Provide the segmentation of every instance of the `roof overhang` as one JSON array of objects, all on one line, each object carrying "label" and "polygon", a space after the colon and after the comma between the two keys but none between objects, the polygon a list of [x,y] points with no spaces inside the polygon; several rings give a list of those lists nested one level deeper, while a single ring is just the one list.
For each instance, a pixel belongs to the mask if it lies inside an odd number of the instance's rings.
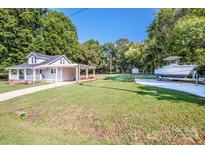
[{"label": "roof overhang", "polygon": [[54,65],[56,66],[52,65],[41,65],[33,68],[56,68],[54,67],[63,68],[76,68],[77,67],[81,69],[96,69],[96,67],[94,66],[87,65],[74,63],[74,64],[60,65]]},{"label": "roof overhang", "polygon": [[82,64],[78,64],[78,66],[82,69],[97,69],[95,68],[97,67],[88,65]]},{"label": "roof overhang", "polygon": [[38,65],[29,66],[28,64],[24,64],[13,66],[8,67],[6,68],[7,70],[18,69],[33,69],[48,68],[56,68],[54,67],[63,68],[67,68],[65,67],[72,68],[77,68],[77,67],[81,69],[96,69],[96,67],[94,66],[87,65],[83,64],[73,63],[72,64],[68,64],[64,65],[66,64],[61,65],[63,64],[56,65],[42,64],[43,65],[36,64]]},{"label": "roof overhang", "polygon": [[162,60],[167,61],[178,60],[183,57],[177,56],[172,56],[168,57]]}]

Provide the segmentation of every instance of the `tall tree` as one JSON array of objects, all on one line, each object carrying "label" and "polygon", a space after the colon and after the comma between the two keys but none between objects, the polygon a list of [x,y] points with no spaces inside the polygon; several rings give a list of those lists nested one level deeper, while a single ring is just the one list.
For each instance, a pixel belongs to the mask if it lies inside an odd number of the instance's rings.
[{"label": "tall tree", "polygon": [[155,18],[148,28],[148,37],[145,42],[146,44],[147,57],[150,61],[145,65],[150,65],[149,68],[153,71],[157,67],[161,66],[163,63],[162,59],[168,56],[178,55],[183,57],[182,60],[183,62],[187,63],[193,62],[199,65],[204,65],[204,48],[205,40],[204,42],[205,37],[204,35],[205,31],[204,27],[205,23],[205,9],[160,9]]},{"label": "tall tree", "polygon": [[5,68],[9,66],[19,64],[24,62],[26,55],[32,51],[49,54],[49,55],[60,54],[64,54],[68,56],[72,60],[76,60],[80,58],[78,53],[79,49],[79,45],[77,35],[76,28],[72,21],[65,16],[61,13],[52,10],[44,9],[0,9],[0,70],[0,76],[6,76],[7,74]]},{"label": "tall tree", "polygon": [[123,73],[126,73],[130,71],[130,65],[127,60],[125,56],[125,52],[129,50],[130,43],[128,39],[122,38],[120,39],[119,39],[115,42],[117,50],[117,55],[116,53],[117,58],[117,62],[119,71]]},{"label": "tall tree", "polygon": [[99,42],[92,39],[86,41],[80,45],[81,49],[81,54],[80,52],[81,57],[80,62],[86,64],[99,66],[101,62],[102,58],[101,60],[102,52],[102,48]]},{"label": "tall tree", "polygon": [[115,46],[116,45],[110,42],[106,43],[103,46],[103,60],[101,66],[102,64],[102,68],[100,68],[104,70],[104,72],[109,72],[111,74],[114,70],[114,72],[118,71],[116,69],[116,54],[117,50]]}]

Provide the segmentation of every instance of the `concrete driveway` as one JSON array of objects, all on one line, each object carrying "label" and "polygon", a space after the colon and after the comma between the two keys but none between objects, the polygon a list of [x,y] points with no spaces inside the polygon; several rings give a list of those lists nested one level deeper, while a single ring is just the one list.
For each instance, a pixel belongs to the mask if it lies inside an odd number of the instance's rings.
[{"label": "concrete driveway", "polygon": [[143,85],[153,86],[163,88],[169,89],[176,90],[189,93],[200,96],[205,97],[205,85],[197,85],[197,86],[194,84],[190,83],[186,83],[170,81],[158,81],[154,79],[135,79],[135,82]]},{"label": "concrete driveway", "polygon": [[4,101],[17,97],[32,93],[37,92],[43,90],[49,89],[62,86],[70,84],[72,84],[76,83],[75,81],[73,82],[60,82],[44,85],[39,86],[28,88],[22,89],[14,91],[4,93],[0,94],[0,101]]}]

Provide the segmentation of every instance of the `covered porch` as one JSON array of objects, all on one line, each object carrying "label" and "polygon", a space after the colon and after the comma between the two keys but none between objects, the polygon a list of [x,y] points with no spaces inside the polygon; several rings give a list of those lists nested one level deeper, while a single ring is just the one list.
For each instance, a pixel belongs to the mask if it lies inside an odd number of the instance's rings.
[{"label": "covered porch", "polygon": [[[43,81],[59,82],[68,81],[79,81],[83,79],[95,78],[95,67],[86,65],[78,64],[77,65],[65,66],[52,67],[48,67],[28,68],[9,68],[9,76],[8,74],[9,81],[10,83],[14,82],[19,83],[31,83]],[[83,73],[84,71],[84,75]]]},{"label": "covered porch", "polygon": [[9,78],[9,82],[14,81],[25,81],[30,82],[39,81],[43,80],[43,75],[40,69],[24,68],[19,68],[15,69],[9,69],[9,73],[8,78]]}]

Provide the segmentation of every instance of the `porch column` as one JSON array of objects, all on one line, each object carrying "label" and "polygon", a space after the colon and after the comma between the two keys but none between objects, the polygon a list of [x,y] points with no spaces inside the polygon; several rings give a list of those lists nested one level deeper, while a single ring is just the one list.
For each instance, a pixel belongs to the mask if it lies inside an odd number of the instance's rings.
[{"label": "porch column", "polygon": [[35,82],[36,76],[36,71],[37,70],[33,69],[33,82]]},{"label": "porch column", "polygon": [[19,69],[17,69],[17,80],[19,80]]},{"label": "porch column", "polygon": [[93,77],[95,77],[95,69],[93,69]]},{"label": "porch column", "polygon": [[9,82],[10,84],[11,74],[11,70],[9,68]]},{"label": "porch column", "polygon": [[80,82],[81,73],[81,70],[79,66],[78,74],[79,73],[78,77],[79,79]]},{"label": "porch column", "polygon": [[63,74],[63,69],[62,71],[63,68],[61,66],[61,81],[63,81],[63,76],[62,78]]},{"label": "porch column", "polygon": [[86,69],[86,78],[88,78],[88,69]]},{"label": "porch column", "polygon": [[55,68],[56,71],[55,78],[56,83],[58,80],[58,70],[56,66],[56,70]]},{"label": "porch column", "polygon": [[76,67],[76,81],[78,81],[78,77],[79,73],[78,71],[78,67]]},{"label": "porch column", "polygon": [[26,77],[27,73],[26,69],[24,69],[24,70],[24,80],[27,80],[27,75]]}]

